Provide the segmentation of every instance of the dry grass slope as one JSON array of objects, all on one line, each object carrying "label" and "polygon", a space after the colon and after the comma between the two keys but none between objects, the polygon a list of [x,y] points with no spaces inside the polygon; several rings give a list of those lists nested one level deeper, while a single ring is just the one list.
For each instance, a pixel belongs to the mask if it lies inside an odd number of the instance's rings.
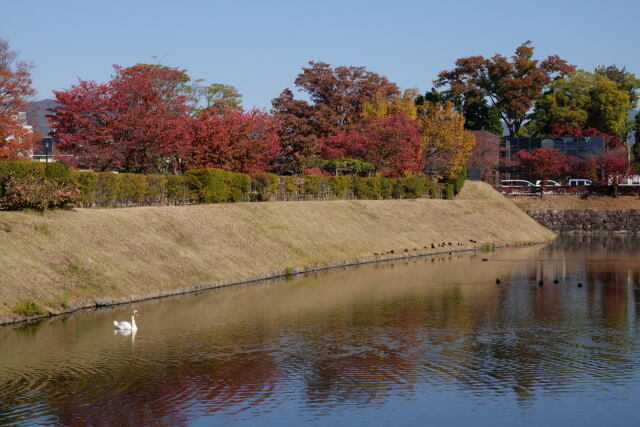
[{"label": "dry grass slope", "polygon": [[99,297],[118,297],[146,294],[206,282],[250,276],[270,271],[372,256],[374,252],[430,247],[430,242],[463,242],[466,248],[472,246],[470,238],[482,243],[509,244],[548,241],[555,235],[538,224],[487,185],[469,181],[456,200],[337,201],[250,203],[165,207],[150,207],[115,209],[84,209],[72,211],[54,211],[41,214],[26,212],[0,212],[0,318],[15,313],[17,307],[28,301],[35,301],[46,310],[57,311],[79,301],[91,301]]}]

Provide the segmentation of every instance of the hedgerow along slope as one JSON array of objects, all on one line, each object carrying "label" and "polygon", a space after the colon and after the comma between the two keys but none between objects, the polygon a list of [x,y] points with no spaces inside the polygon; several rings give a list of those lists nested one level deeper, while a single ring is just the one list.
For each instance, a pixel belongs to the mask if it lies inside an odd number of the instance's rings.
[{"label": "hedgerow along slope", "polygon": [[0,312],[0,318],[15,315],[17,307],[33,300],[47,311],[60,312],[80,301],[92,301],[96,298],[151,294],[155,292],[180,288],[194,284],[246,277],[266,272],[373,256],[374,252],[413,250],[438,242],[465,243],[454,248],[471,248],[470,239],[483,243],[510,244],[548,241],[555,235],[537,223],[485,183],[467,182],[456,200],[354,200],[210,204],[203,205],[47,211],[43,214],[28,212],[0,212]]}]

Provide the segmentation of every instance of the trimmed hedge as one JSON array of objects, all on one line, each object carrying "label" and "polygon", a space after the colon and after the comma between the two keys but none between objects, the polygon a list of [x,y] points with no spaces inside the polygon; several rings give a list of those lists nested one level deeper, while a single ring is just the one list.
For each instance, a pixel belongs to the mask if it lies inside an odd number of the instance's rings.
[{"label": "trimmed hedge", "polygon": [[63,163],[44,163],[22,161],[18,162],[0,162],[0,205],[8,182],[28,178],[39,178],[66,188],[77,188],[79,204],[85,207],[117,207],[159,205],[176,205],[202,203],[285,200],[369,199],[373,200],[411,198],[452,198],[455,191],[455,183],[439,183],[424,177],[393,178],[344,176],[279,176],[268,173],[258,173],[251,175],[230,172],[217,169],[205,169],[191,170],[180,176],[98,172],[80,172]]}]

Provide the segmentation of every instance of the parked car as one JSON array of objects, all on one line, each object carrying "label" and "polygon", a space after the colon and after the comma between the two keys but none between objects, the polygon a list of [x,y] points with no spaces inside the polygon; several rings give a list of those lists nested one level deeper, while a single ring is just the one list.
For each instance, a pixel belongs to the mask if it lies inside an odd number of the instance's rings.
[{"label": "parked car", "polygon": [[622,179],[622,181],[620,185],[631,186],[640,186],[640,175],[632,175],[634,176],[629,176]]},{"label": "parked car", "polygon": [[586,179],[570,179],[568,182],[568,186],[589,186],[593,184],[594,183],[590,180]]},{"label": "parked car", "polygon": [[[560,186],[562,185],[557,182],[552,180],[545,180],[544,183],[545,186]],[[537,180],[535,185],[536,187],[540,187],[542,183],[542,181],[541,180]]]},{"label": "parked car", "polygon": [[501,186],[504,187],[534,187],[536,186],[532,183],[526,180],[501,180]]}]

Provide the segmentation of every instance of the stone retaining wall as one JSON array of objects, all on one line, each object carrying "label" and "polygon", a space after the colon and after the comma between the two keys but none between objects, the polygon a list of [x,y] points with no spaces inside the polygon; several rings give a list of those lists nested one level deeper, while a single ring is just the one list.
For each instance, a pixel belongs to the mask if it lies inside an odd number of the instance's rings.
[{"label": "stone retaining wall", "polygon": [[640,233],[640,210],[635,209],[633,210],[530,210],[525,212],[539,223],[555,232],[560,233]]}]

